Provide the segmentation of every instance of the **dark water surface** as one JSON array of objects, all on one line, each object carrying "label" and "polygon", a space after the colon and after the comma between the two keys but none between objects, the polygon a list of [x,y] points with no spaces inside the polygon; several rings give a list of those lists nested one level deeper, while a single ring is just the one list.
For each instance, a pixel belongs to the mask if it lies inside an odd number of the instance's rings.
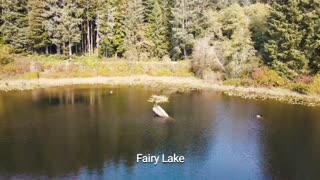
[{"label": "dark water surface", "polygon": [[[81,88],[66,87],[21,92],[0,93],[0,179],[61,179],[152,179],[189,179],[320,179],[320,108],[285,104],[274,101],[259,101],[228,97],[216,92],[197,92],[181,94],[176,93],[170,94],[170,103],[162,105],[175,120],[167,121],[155,117],[152,112],[152,104],[146,101],[152,95],[161,93],[142,88],[119,88],[111,89],[99,87]],[[136,153],[142,153],[156,155],[176,153],[185,157],[185,164],[166,164],[160,163],[156,166],[149,164],[136,163]],[[256,119],[257,114],[263,115],[264,119]]]}]

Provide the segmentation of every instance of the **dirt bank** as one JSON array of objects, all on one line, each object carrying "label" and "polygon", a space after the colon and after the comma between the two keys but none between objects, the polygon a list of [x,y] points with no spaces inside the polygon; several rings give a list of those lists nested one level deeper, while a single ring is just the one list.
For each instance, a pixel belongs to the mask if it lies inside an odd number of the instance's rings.
[{"label": "dirt bank", "polygon": [[304,95],[284,89],[273,88],[271,89],[266,88],[246,87],[224,86],[226,85],[208,83],[202,80],[196,78],[188,77],[165,77],[143,76],[132,76],[128,77],[101,77],[79,78],[46,79],[18,80],[0,80],[0,91],[4,91],[29,90],[39,88],[56,87],[60,86],[75,85],[88,84],[86,85],[97,84],[103,84],[115,86],[120,85],[141,85],[151,87],[168,88],[172,88],[178,91],[184,91],[192,89],[203,89],[210,90],[221,91],[228,95],[233,96],[239,96],[244,98],[257,99],[275,99],[280,101],[287,102],[293,104],[300,104],[312,106],[320,106],[320,96],[316,95]]}]

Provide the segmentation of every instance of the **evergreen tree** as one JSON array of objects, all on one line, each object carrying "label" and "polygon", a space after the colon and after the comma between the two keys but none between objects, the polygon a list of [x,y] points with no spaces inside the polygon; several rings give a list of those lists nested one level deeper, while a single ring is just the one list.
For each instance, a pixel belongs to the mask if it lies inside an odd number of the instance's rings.
[{"label": "evergreen tree", "polygon": [[43,21],[45,21],[44,17],[43,16],[45,9],[45,3],[41,0],[29,0],[28,2],[28,6],[29,12],[28,10],[29,24],[29,36],[30,42],[34,49],[38,51],[44,48],[45,46],[45,51],[47,55],[48,53],[48,46],[50,42],[48,39],[48,35],[44,28],[43,27]]},{"label": "evergreen tree", "polygon": [[72,49],[73,45],[79,43],[81,38],[80,24],[82,23],[82,19],[81,18],[83,11],[79,6],[79,5],[72,0],[65,0],[63,4],[61,20],[62,24],[61,25],[62,39],[63,45],[68,44],[68,48],[65,47],[64,50],[68,49],[68,55],[71,56],[72,54]]},{"label": "evergreen tree", "polygon": [[304,24],[304,16],[306,12],[303,11],[303,4],[301,0],[285,0],[274,3],[270,18],[269,19],[267,35],[268,40],[264,47],[269,59],[272,63],[273,67],[281,74],[290,78],[293,78],[298,73],[307,73],[308,69],[308,65],[309,61],[304,49],[304,43],[307,32],[306,33],[306,28],[307,28]]},{"label": "evergreen tree", "polygon": [[45,9],[43,13],[43,18],[45,19],[43,22],[43,26],[46,31],[48,35],[49,39],[54,46],[55,44],[57,54],[61,54],[61,48],[63,43],[62,36],[63,30],[62,13],[63,15],[62,8],[62,3],[58,0],[46,0],[44,1],[45,5]]},{"label": "evergreen tree", "polygon": [[310,61],[310,66],[313,72],[320,72],[320,17],[320,1],[316,0],[307,0],[309,1],[304,1],[304,8],[305,16],[304,21],[303,21],[308,28],[305,30],[307,30],[306,45],[306,54]]},{"label": "evergreen tree", "polygon": [[252,37],[255,42],[256,49],[262,49],[273,68],[283,75],[292,78],[301,73],[320,72],[320,0],[278,0],[274,3],[270,17],[267,24],[265,18],[270,15],[268,6],[262,5],[246,6],[257,1],[253,0],[128,0],[10,0],[3,0],[0,6],[0,43],[7,43],[17,52],[30,51],[42,53],[56,52],[60,54],[62,48],[64,53],[70,56],[79,50],[90,55],[99,55],[120,57],[124,56],[129,59],[142,60],[154,57],[161,58],[169,53],[175,60],[189,57],[192,53],[194,43],[200,39],[210,39],[208,46],[214,47],[226,63],[235,65],[247,63],[244,59],[252,59],[256,52],[252,47]]},{"label": "evergreen tree", "polygon": [[210,25],[209,23],[208,25],[208,20],[205,14],[209,9],[210,11],[211,5],[210,0],[198,0],[194,2],[194,7],[193,24],[194,34],[195,38],[198,38],[202,36],[205,36]]},{"label": "evergreen tree", "polygon": [[110,57],[114,52],[113,45],[112,41],[114,36],[113,30],[115,25],[115,19],[114,17],[115,13],[114,0],[109,0],[111,1],[105,1],[101,2],[98,8],[97,23],[98,31],[97,31],[99,39],[101,39],[101,48],[102,52],[100,54],[105,55],[103,56]]},{"label": "evergreen tree", "polygon": [[96,38],[98,38],[95,27],[96,25],[97,19],[98,5],[102,3],[99,3],[100,0],[80,0],[76,2],[79,4],[79,9],[83,9],[82,24],[82,41],[85,42],[85,46],[87,46],[83,48],[88,50],[87,51],[89,55],[93,55],[94,50],[95,46],[96,48],[98,43]]},{"label": "evergreen tree", "polygon": [[171,22],[173,36],[172,37],[172,47],[173,45],[172,54],[173,58],[176,59],[181,58],[181,53],[185,59],[191,52],[194,41],[194,26],[193,22],[194,14],[194,0],[176,0],[174,8],[172,8],[173,19]]},{"label": "evergreen tree", "polygon": [[142,60],[141,58],[142,56],[146,56],[145,51],[147,49],[148,43],[145,37],[144,13],[144,8],[142,0],[128,0],[125,23],[126,31],[125,29],[126,37],[125,44],[125,48],[127,52],[127,57],[129,56],[133,58],[139,58],[136,60]]},{"label": "evergreen tree", "polygon": [[114,30],[113,44],[115,53],[114,54],[116,57],[119,56],[121,57],[123,54],[125,50],[125,46],[124,43],[126,34],[125,33],[125,21],[126,17],[125,16],[126,12],[127,4],[126,0],[116,0],[114,5],[115,9],[114,18],[115,21],[114,28],[113,32]]},{"label": "evergreen tree", "polygon": [[2,33],[4,42],[8,44],[12,47],[15,52],[21,52],[30,49],[28,35],[27,37],[28,27],[27,6],[27,1],[25,0],[3,0],[1,4],[2,4],[2,15],[1,19],[3,23],[0,29]]},{"label": "evergreen tree", "polygon": [[[0,30],[1,28],[1,27],[3,24],[2,16],[3,12],[3,6],[2,8],[3,4],[0,4]],[[0,33],[0,44],[1,44],[5,43],[3,41],[3,34],[1,30]]]},{"label": "evergreen tree", "polygon": [[147,16],[147,20],[148,26],[147,30],[146,35],[148,38],[152,43],[151,47],[150,47],[149,51],[153,57],[158,57],[160,58],[167,54],[168,54],[168,49],[169,43],[167,37],[168,34],[165,20],[166,20],[163,13],[159,3],[158,0],[149,0],[148,3],[151,8],[150,11]]},{"label": "evergreen tree", "polygon": [[246,7],[244,7],[247,15],[249,16],[250,20],[250,30],[252,33],[252,38],[254,42],[255,49],[259,51],[257,52],[261,52],[263,51],[263,47],[267,39],[266,40],[267,23],[267,19],[270,15],[270,11],[271,7],[267,4],[257,3]]},{"label": "evergreen tree", "polygon": [[101,9],[101,23],[98,23],[102,26],[101,27],[98,33],[102,40],[101,42],[103,51],[103,55],[108,57],[112,56],[116,56],[120,55],[121,56],[124,50],[124,39],[125,35],[124,30],[125,32],[124,21],[125,17],[124,16],[125,3],[121,0],[110,0],[110,1],[103,3],[99,9]]}]

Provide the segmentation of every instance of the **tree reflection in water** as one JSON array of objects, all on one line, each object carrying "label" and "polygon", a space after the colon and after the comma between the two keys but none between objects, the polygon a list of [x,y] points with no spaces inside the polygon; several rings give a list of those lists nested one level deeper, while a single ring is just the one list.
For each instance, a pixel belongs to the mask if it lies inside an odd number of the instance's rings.
[{"label": "tree reflection in water", "polygon": [[[94,87],[79,87],[51,88],[46,90],[0,93],[0,179],[6,179],[14,177],[25,179],[38,179],[42,177],[84,179],[147,179],[151,176],[162,179],[320,179],[320,144],[318,140],[320,136],[319,120],[320,114],[319,108],[285,104],[269,100],[264,101],[248,100],[225,96],[218,93],[203,91],[180,94],[169,91],[148,90],[142,87],[130,88],[118,88]],[[185,156],[186,162],[181,165],[170,165],[160,164],[156,166],[146,164],[136,163],[136,153],[157,155],[174,153]],[[152,111],[153,104],[146,101],[153,94],[163,94],[170,97],[169,103],[162,106],[174,120],[165,120],[155,117]],[[264,119],[256,119],[257,114],[263,115]]]},{"label": "tree reflection in water", "polygon": [[164,105],[176,120],[170,121],[164,121],[156,120],[152,110],[152,104],[146,101],[154,91],[147,90],[142,88],[120,89],[112,89],[113,93],[107,88],[71,88],[57,88],[45,90],[36,90],[17,94],[11,93],[0,96],[0,104],[5,102],[5,111],[0,114],[1,121],[0,132],[0,172],[4,175],[46,175],[50,177],[61,176],[72,173],[76,174],[83,168],[96,171],[102,171],[110,165],[115,166],[123,163],[130,171],[136,164],[136,153],[143,153],[159,154],[164,153],[178,153],[183,154],[196,151],[206,154],[207,141],[210,137],[205,133],[204,129],[212,128],[212,111],[203,111],[211,103],[198,104],[206,98],[200,94],[178,95],[173,95],[172,104]]}]

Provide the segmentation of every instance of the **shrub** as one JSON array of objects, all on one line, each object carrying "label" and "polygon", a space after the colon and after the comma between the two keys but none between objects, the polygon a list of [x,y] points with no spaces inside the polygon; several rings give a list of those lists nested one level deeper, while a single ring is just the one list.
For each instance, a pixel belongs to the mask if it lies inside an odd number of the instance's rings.
[{"label": "shrub", "polygon": [[0,54],[0,64],[2,65],[6,65],[14,61],[14,60],[11,56],[3,54]]},{"label": "shrub", "polygon": [[110,75],[110,71],[109,68],[105,65],[101,65],[97,67],[96,70],[97,74],[100,76],[106,76]]},{"label": "shrub", "polygon": [[299,75],[293,70],[288,67],[286,63],[283,63],[279,61],[273,61],[271,64],[273,70],[275,70],[280,76],[285,77],[292,80],[293,79]]},{"label": "shrub", "polygon": [[211,71],[224,73],[228,78],[238,78],[250,73],[250,71],[261,63],[261,59],[256,56],[256,54],[251,37],[249,17],[245,13],[245,9],[237,4],[233,4],[228,7],[221,10],[216,13],[207,12],[209,26],[207,30],[211,32],[203,38],[197,40],[194,46],[192,55],[193,59],[192,64],[192,70],[198,76],[203,78],[205,72]]},{"label": "shrub", "polygon": [[190,67],[188,66],[183,65],[179,65],[178,67],[174,69],[174,75],[177,76],[185,77],[188,76],[194,76],[194,74],[192,72]]},{"label": "shrub", "polygon": [[129,69],[130,75],[133,74],[145,74],[145,71],[142,65],[138,63],[128,63],[128,67]]},{"label": "shrub", "polygon": [[12,64],[15,66],[14,70],[14,74],[21,74],[28,73],[30,70],[30,61],[22,59],[18,59]]},{"label": "shrub", "polygon": [[40,74],[37,72],[28,72],[30,73],[26,73],[21,76],[23,79],[36,79],[40,77]]},{"label": "shrub", "polygon": [[224,78],[224,77],[223,73],[219,72],[215,72],[211,70],[207,69],[205,69],[202,74],[202,79],[207,80],[205,81],[213,83],[222,82]]},{"label": "shrub", "polygon": [[29,67],[31,73],[32,72],[40,72],[44,70],[44,68],[42,64],[38,62],[34,61],[33,60],[30,64],[30,69]]},{"label": "shrub", "polygon": [[6,65],[14,61],[14,60],[11,54],[10,53],[10,48],[6,46],[0,46],[0,65]]},{"label": "shrub", "polygon": [[60,64],[58,65],[51,65],[47,66],[48,71],[51,73],[61,73],[65,71],[65,65],[64,64]]},{"label": "shrub", "polygon": [[265,67],[255,68],[252,73],[252,77],[256,84],[262,86],[273,87],[282,86],[286,84],[286,79],[283,78],[277,74],[274,70],[270,70],[270,69],[264,66]]},{"label": "shrub", "polygon": [[171,58],[167,55],[166,55],[162,57],[162,61],[165,62],[171,62]]},{"label": "shrub", "polygon": [[125,59],[129,61],[139,61],[139,54],[137,50],[138,49],[132,48],[131,48],[127,50],[124,54]]},{"label": "shrub", "polygon": [[317,94],[320,94],[320,74],[316,75],[315,78],[314,76],[310,85],[310,92]]},{"label": "shrub", "polygon": [[295,82],[307,84],[310,84],[312,81],[312,76],[308,75],[299,75],[295,78]]},{"label": "shrub", "polygon": [[252,84],[252,80],[251,80],[247,78],[232,78],[234,79],[229,79],[223,82],[224,85],[241,86],[251,86]]},{"label": "shrub", "polygon": [[51,55],[28,55],[27,58],[30,59],[41,62],[46,63],[51,63],[64,62],[62,61],[67,60],[67,56],[57,54]]},{"label": "shrub", "polygon": [[155,76],[170,76],[172,75],[172,71],[171,73],[170,69],[163,68],[159,67],[161,68],[150,68],[148,72],[146,72],[150,75]]},{"label": "shrub", "polygon": [[98,62],[98,59],[95,57],[86,57],[84,61],[83,60],[84,65],[90,68],[94,68]]},{"label": "shrub", "polygon": [[308,94],[310,91],[309,86],[307,84],[301,83],[295,83],[291,84],[290,88],[291,90],[301,94]]},{"label": "shrub", "polygon": [[14,64],[12,63],[10,64],[8,64],[0,68],[1,75],[2,74],[11,75],[15,75],[15,70],[16,68]]},{"label": "shrub", "polygon": [[220,57],[216,51],[215,47],[211,46],[210,43],[210,38],[204,38],[197,41],[194,47],[192,57],[193,55],[192,66],[192,71],[198,76],[202,78],[204,78],[209,71],[210,73],[214,71],[219,72],[225,72],[225,68],[221,58]]}]

